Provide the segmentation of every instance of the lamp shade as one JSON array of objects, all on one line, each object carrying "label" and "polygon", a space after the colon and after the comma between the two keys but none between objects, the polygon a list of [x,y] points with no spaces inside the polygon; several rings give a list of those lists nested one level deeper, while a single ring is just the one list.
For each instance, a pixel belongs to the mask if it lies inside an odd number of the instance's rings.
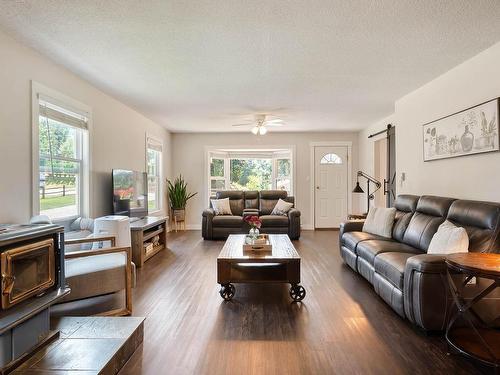
[{"label": "lamp shade", "polygon": [[364,191],[359,184],[359,181],[357,181],[356,186],[353,190],[352,192],[355,193],[364,193]]}]

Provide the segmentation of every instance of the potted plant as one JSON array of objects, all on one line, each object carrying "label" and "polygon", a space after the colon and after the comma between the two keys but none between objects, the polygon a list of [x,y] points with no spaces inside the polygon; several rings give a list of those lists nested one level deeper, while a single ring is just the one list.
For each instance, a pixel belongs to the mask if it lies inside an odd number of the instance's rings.
[{"label": "potted plant", "polygon": [[187,184],[180,174],[173,182],[167,179],[168,187],[168,191],[169,199],[173,217],[176,222],[183,221],[185,220],[185,208],[188,200],[197,194],[197,192],[193,193],[187,193]]}]

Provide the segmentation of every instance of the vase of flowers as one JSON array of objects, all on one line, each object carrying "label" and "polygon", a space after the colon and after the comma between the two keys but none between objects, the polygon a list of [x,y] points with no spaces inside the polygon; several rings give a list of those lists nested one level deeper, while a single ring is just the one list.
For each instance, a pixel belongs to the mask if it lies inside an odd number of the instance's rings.
[{"label": "vase of flowers", "polygon": [[262,223],[258,216],[253,215],[251,216],[246,216],[244,220],[246,221],[251,228],[249,232],[250,236],[255,239],[259,234],[259,227],[260,229]]}]

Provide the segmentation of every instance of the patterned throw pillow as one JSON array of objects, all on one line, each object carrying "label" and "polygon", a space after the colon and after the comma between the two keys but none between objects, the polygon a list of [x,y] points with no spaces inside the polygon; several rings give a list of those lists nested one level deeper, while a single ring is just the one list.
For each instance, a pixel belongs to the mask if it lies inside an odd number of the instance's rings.
[{"label": "patterned throw pillow", "polygon": [[285,201],[281,199],[279,199],[272,212],[271,211],[271,215],[287,216],[288,212],[293,206],[293,204]]},{"label": "patterned throw pillow", "polygon": [[215,215],[219,216],[220,215],[232,215],[231,209],[230,207],[229,198],[226,198],[222,199],[211,199],[212,208],[214,209],[215,213]]}]

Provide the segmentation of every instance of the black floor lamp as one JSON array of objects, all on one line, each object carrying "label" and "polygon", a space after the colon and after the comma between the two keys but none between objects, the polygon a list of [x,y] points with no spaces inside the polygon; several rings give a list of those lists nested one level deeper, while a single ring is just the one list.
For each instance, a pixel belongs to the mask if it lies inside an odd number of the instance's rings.
[{"label": "black floor lamp", "polygon": [[[374,200],[374,193],[378,190],[379,190],[381,186],[381,182],[376,179],[373,177],[361,171],[357,171],[357,179],[356,186],[353,190],[353,193],[365,193],[363,189],[361,187],[359,183],[359,178],[362,177],[366,179],[367,181],[367,213],[369,212],[370,204],[370,200]],[[373,183],[376,187],[376,189],[372,192],[370,192],[370,183]]]}]

